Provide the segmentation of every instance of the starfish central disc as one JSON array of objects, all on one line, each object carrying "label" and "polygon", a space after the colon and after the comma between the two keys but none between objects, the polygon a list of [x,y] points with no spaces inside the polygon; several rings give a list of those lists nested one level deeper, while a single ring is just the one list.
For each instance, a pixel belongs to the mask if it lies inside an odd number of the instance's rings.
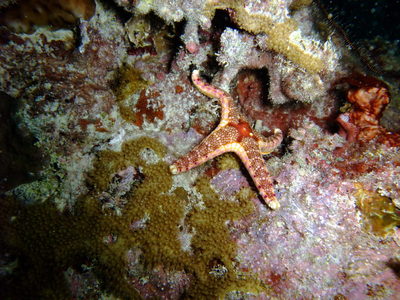
[{"label": "starfish central disc", "polygon": [[237,124],[234,124],[232,123],[228,125],[235,127],[237,130],[239,134],[238,142],[241,142],[244,137],[253,136],[253,131],[250,126],[248,122],[242,121]]}]

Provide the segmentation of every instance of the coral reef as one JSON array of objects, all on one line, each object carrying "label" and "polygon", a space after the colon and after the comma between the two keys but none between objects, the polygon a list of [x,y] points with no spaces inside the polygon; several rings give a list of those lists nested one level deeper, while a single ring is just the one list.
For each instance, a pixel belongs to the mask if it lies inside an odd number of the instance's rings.
[{"label": "coral reef", "polygon": [[14,99],[4,94],[1,94],[0,99],[0,121],[2,125],[0,132],[0,162],[1,166],[0,175],[0,193],[3,193],[23,183],[29,182],[31,180],[37,175],[45,158],[42,157],[42,153],[39,151],[32,145],[34,140],[29,132],[24,132],[18,129],[18,123],[13,120],[12,116],[15,109],[14,104]]},{"label": "coral reef", "polygon": [[[80,27],[80,49],[74,49],[78,36],[69,30],[46,31],[40,28],[30,35],[7,32],[7,41],[1,44],[1,67],[2,79],[0,83],[1,89],[16,101],[20,107],[14,116],[20,130],[32,135],[35,145],[48,160],[36,181],[25,186],[17,192],[23,198],[57,197],[61,206],[74,202],[77,196],[85,189],[82,185],[83,172],[90,164],[89,152],[91,141],[98,139],[108,139],[107,133],[114,124],[115,120],[112,116],[113,105],[117,99],[111,89],[115,74],[127,53],[122,25],[118,24],[103,31],[113,17],[109,12],[105,11],[101,5],[97,5],[98,14],[88,21],[82,20]],[[67,186],[63,184],[62,178],[69,178]],[[71,190],[71,185],[76,187]]]},{"label": "coral reef", "polygon": [[[289,0],[175,0],[51,1],[1,1],[0,42],[0,144],[0,299],[7,299],[313,299],[397,299],[400,292],[400,180],[398,80],[394,77],[374,78],[347,47],[348,43],[339,32],[328,30],[334,18],[325,20],[314,0]],[[237,131],[236,144],[259,134],[266,137],[277,127],[282,131],[282,144],[263,158],[259,153],[274,149],[256,149],[258,166],[269,172],[268,179],[281,208],[272,211],[262,199],[252,177],[261,175],[248,166],[254,163],[254,156],[249,154],[243,162],[235,153],[225,153],[183,173],[171,174],[170,166],[209,136],[226,114],[216,99],[211,99],[206,95],[226,97],[241,119],[229,125]],[[384,70],[397,71],[394,42],[386,41],[377,51],[389,45],[380,57]],[[200,70],[202,78],[191,78],[193,70]]]}]

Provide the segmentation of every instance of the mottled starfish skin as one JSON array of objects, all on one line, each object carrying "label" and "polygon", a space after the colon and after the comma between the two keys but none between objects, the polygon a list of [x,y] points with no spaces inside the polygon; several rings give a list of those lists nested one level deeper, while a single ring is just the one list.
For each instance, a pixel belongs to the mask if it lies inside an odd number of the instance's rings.
[{"label": "mottled starfish skin", "polygon": [[232,152],[236,153],[244,164],[252,178],[260,194],[265,201],[272,209],[276,209],[280,206],[275,196],[273,184],[262,155],[270,152],[280,144],[282,140],[282,131],[276,128],[273,136],[266,138],[253,131],[244,115],[235,107],[233,99],[225,92],[210,85],[202,81],[197,70],[192,73],[192,80],[195,86],[204,94],[212,98],[218,98],[221,104],[222,109],[221,114],[221,121],[215,130],[210,134],[197,146],[184,156],[171,165],[170,169],[173,174],[176,174],[187,171],[215,157],[227,152]]}]

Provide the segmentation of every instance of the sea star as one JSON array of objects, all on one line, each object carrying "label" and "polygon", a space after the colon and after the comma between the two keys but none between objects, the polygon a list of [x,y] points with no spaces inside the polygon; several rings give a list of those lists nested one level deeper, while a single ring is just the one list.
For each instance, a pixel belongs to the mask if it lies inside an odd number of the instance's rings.
[{"label": "sea star", "polygon": [[227,152],[233,152],[237,154],[250,174],[260,194],[270,208],[275,209],[279,208],[279,203],[276,198],[271,178],[267,169],[262,155],[272,152],[282,141],[282,133],[280,129],[275,129],[273,135],[266,138],[253,131],[246,118],[234,104],[234,101],[230,95],[219,89],[202,81],[199,75],[199,71],[195,70],[192,74],[192,80],[194,85],[204,94],[212,98],[218,98],[222,107],[221,114],[221,120],[218,126],[198,145],[187,154],[170,166],[171,173],[176,174],[187,171],[217,156]]}]

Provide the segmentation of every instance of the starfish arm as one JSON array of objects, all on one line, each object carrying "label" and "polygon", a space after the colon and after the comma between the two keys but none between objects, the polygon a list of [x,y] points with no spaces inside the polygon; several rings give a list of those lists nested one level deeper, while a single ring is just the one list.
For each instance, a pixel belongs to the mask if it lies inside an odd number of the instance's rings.
[{"label": "starfish arm", "polygon": [[228,126],[215,130],[208,136],[198,145],[194,148],[188,153],[184,156],[179,159],[173,164],[170,167],[171,173],[176,174],[187,171],[208,161],[226,152],[233,151],[226,145],[228,145],[237,138],[238,134],[235,128]]},{"label": "starfish arm", "polygon": [[280,205],[276,198],[274,191],[274,187],[269,173],[265,165],[265,162],[258,148],[257,142],[253,139],[248,138],[241,142],[243,143],[237,145],[239,146],[235,152],[239,156],[241,160],[244,164],[250,175],[260,194],[268,206],[273,209],[278,209]]},{"label": "starfish arm", "polygon": [[282,143],[283,137],[282,131],[278,128],[274,129],[274,134],[266,138],[264,136],[263,138],[259,140],[259,147],[262,154],[267,154],[271,152]]},{"label": "starfish arm", "polygon": [[209,84],[202,80],[199,74],[199,70],[194,70],[192,74],[192,81],[199,91],[208,97],[215,98],[219,99],[221,106],[221,122],[220,126],[225,126],[228,121],[230,113],[237,111],[233,103],[233,100],[228,93]]}]

